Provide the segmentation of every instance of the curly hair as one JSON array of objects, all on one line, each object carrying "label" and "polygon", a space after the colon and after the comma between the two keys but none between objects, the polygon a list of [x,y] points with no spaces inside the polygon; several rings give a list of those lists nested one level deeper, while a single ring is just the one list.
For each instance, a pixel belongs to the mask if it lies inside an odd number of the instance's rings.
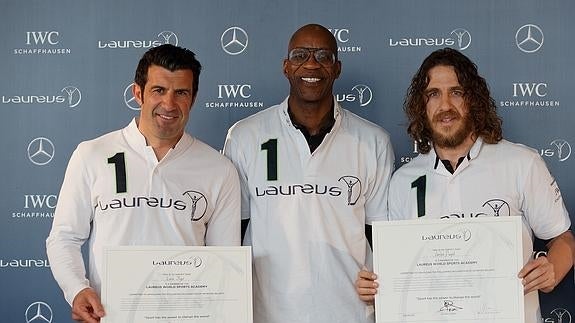
[{"label": "curly hair", "polygon": [[497,115],[495,102],[491,96],[485,79],[478,74],[477,67],[470,59],[455,49],[444,48],[435,51],[426,58],[413,78],[407,92],[403,107],[408,119],[409,124],[407,130],[408,134],[417,142],[417,148],[420,153],[426,154],[431,150],[432,132],[426,113],[426,107],[427,99],[425,91],[429,83],[429,70],[436,66],[453,66],[459,82],[464,90],[464,98],[469,110],[469,118],[474,136],[481,136],[486,143],[494,144],[502,140],[502,119]]}]

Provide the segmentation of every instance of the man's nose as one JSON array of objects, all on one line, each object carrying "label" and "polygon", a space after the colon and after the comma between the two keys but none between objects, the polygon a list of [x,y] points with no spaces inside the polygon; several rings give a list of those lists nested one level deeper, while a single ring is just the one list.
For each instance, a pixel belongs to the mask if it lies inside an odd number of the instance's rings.
[{"label": "man's nose", "polygon": [[176,101],[175,94],[173,93],[167,93],[167,94],[163,96],[163,104],[165,109],[171,109],[169,110],[176,108]]},{"label": "man's nose", "polygon": [[307,68],[319,68],[321,65],[315,58],[314,52],[311,52],[309,57],[308,58],[302,65]]},{"label": "man's nose", "polygon": [[451,98],[449,94],[447,93],[441,95],[440,104],[440,109],[443,111],[445,111],[453,109],[454,106]]}]

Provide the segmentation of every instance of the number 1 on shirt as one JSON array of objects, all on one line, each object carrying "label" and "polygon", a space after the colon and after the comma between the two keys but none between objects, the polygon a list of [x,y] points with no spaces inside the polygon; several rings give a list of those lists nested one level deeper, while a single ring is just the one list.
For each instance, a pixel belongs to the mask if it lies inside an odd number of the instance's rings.
[{"label": "number 1 on shirt", "polygon": [[425,216],[425,205],[426,183],[426,176],[424,175],[422,176],[421,176],[411,183],[411,188],[416,188],[417,204],[417,213],[418,217],[422,217]]},{"label": "number 1 on shirt", "polygon": [[277,175],[277,139],[270,139],[261,145],[261,151],[265,150],[267,153],[267,181],[276,181],[278,176]]},{"label": "number 1 on shirt", "polygon": [[108,164],[115,164],[116,189],[116,193],[126,193],[127,191],[126,178],[126,174],[125,159],[123,151],[122,153],[117,153],[113,156],[107,159]]}]

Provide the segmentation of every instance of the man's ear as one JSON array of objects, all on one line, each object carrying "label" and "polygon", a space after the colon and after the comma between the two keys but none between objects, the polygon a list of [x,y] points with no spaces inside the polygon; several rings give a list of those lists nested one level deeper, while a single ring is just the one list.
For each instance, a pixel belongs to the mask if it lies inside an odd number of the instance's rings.
[{"label": "man's ear", "polygon": [[282,69],[283,73],[287,78],[288,76],[287,68],[288,68],[289,61],[288,59],[284,59]]},{"label": "man's ear", "polygon": [[340,78],[339,77],[341,73],[341,61],[337,60],[335,63],[336,73],[336,78]]},{"label": "man's ear", "polygon": [[134,83],[133,82],[132,88],[132,92],[135,99],[140,107],[143,103],[143,90],[138,84]]}]

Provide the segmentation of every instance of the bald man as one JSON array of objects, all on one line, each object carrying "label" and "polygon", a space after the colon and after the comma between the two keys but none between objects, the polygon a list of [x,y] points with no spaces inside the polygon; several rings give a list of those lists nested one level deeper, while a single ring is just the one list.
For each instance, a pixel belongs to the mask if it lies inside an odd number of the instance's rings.
[{"label": "bald man", "polygon": [[341,72],[341,63],[338,59],[336,40],[329,30],[317,24],[301,26],[289,40],[287,56],[283,61],[283,71],[290,84],[289,96],[281,103],[242,120],[230,127],[223,151],[237,167],[242,187],[242,222],[248,227],[242,243],[252,246],[254,267],[254,323],[365,323],[374,322],[372,306],[359,300],[355,293],[354,284],[356,274],[360,268],[371,266],[371,251],[365,233],[366,226],[374,221],[386,219],[386,203],[388,183],[392,174],[394,157],[388,133],[380,127],[342,108],[333,95],[333,84]]}]

